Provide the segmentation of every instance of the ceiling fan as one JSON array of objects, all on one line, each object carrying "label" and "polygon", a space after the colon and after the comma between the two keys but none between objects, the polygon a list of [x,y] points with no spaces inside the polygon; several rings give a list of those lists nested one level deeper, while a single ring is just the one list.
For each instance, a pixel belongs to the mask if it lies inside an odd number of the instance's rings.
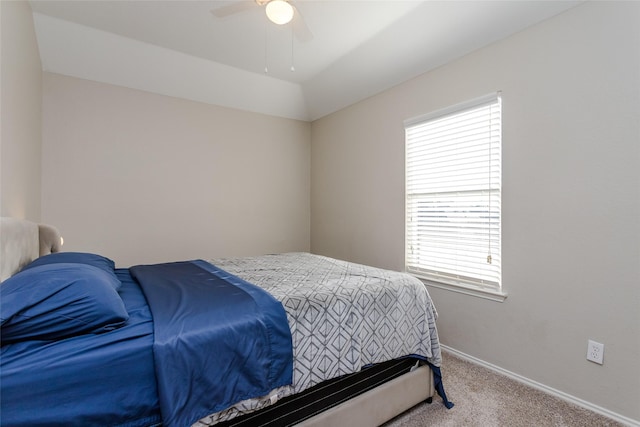
[{"label": "ceiling fan", "polygon": [[267,18],[272,22],[279,25],[283,25],[292,22],[293,32],[298,40],[302,42],[307,42],[313,39],[313,35],[304,20],[299,10],[295,5],[293,1],[287,0],[255,0],[253,1],[239,1],[232,4],[211,10],[211,13],[218,18],[223,18],[252,9],[257,5],[261,7],[264,6]]}]

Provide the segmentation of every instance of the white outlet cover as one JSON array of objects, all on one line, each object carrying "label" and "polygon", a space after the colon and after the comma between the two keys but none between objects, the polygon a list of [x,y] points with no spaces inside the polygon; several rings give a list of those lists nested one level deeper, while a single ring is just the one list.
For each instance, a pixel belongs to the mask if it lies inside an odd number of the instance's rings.
[{"label": "white outlet cover", "polygon": [[600,364],[604,364],[603,363],[604,344],[600,343],[590,340],[588,340],[587,356],[587,360]]}]

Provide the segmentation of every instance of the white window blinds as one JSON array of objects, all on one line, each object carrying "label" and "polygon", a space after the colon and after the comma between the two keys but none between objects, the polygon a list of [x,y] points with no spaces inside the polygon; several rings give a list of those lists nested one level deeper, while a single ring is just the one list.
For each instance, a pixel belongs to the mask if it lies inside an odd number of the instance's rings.
[{"label": "white window blinds", "polygon": [[435,282],[500,292],[501,278],[501,101],[498,93],[406,122],[406,255],[407,271]]}]

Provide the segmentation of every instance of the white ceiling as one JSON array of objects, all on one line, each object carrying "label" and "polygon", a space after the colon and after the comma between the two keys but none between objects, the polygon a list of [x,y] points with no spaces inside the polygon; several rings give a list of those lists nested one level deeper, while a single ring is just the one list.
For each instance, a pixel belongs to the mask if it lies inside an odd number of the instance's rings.
[{"label": "white ceiling", "polygon": [[[298,13],[291,24],[278,26],[267,21],[262,7],[251,0],[237,1],[148,1],[81,1],[31,0],[43,70],[224,106],[302,120],[313,120],[368,97],[555,15],[580,3],[576,1],[484,1],[314,0],[294,1]],[[314,37],[304,41],[293,36],[292,24],[297,31],[306,25]],[[240,12],[223,17],[215,16],[236,7]]]}]

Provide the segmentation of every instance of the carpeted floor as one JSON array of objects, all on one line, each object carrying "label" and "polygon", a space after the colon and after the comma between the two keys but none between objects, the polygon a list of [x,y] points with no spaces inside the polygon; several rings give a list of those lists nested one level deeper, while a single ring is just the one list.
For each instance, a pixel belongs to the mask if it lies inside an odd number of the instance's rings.
[{"label": "carpeted floor", "polygon": [[488,369],[462,359],[448,352],[443,351],[443,370],[445,390],[450,401],[454,402],[455,406],[449,410],[445,408],[440,397],[435,396],[432,404],[422,403],[386,423],[383,427],[424,427],[433,426],[444,427],[451,426],[480,427],[503,426],[514,427],[577,426],[584,427],[623,426],[617,422],[522,384]]}]

